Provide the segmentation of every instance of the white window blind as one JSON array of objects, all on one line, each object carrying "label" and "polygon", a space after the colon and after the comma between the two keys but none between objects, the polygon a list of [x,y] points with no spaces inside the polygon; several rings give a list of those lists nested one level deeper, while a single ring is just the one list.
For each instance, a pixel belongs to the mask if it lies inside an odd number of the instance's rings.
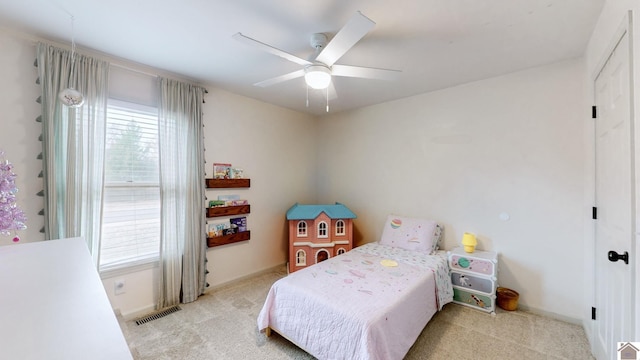
[{"label": "white window blind", "polygon": [[107,111],[107,132],[105,162],[105,179],[100,264],[100,271],[116,269],[157,260],[159,251],[160,223],[159,162],[158,153],[158,121],[156,108],[118,101],[110,100]]}]

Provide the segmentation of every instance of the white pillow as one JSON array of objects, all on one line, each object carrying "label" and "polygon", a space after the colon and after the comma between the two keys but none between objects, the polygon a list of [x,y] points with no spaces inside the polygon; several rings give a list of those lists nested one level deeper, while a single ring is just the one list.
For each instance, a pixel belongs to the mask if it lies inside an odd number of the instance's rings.
[{"label": "white pillow", "polygon": [[381,239],[379,243],[385,245],[397,247],[409,250],[422,252],[427,254],[431,254],[437,250],[441,232],[441,228],[435,221],[422,219],[405,217],[391,214],[386,219]]}]

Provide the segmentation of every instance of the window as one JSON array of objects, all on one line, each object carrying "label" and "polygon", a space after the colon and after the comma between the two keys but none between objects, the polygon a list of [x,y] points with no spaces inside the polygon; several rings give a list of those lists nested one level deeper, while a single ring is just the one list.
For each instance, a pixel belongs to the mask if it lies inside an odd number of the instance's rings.
[{"label": "window", "polygon": [[300,237],[306,237],[307,235],[307,225],[305,221],[300,221],[297,225],[297,236]]},{"label": "window", "polygon": [[100,271],[108,270],[146,263],[157,260],[159,252],[160,224],[159,160],[158,153],[158,117],[156,108],[109,99],[107,110],[104,197],[100,257]]},{"label": "window", "polygon": [[345,222],[342,220],[338,220],[336,223],[336,235],[345,235]]},{"label": "window", "polygon": [[343,248],[339,248],[337,251],[337,255],[343,254],[347,251]]},{"label": "window", "polygon": [[303,250],[298,250],[296,253],[296,266],[306,266],[306,252]]},{"label": "window", "polygon": [[323,221],[321,221],[318,225],[318,238],[326,238],[328,237],[327,228],[327,223]]}]

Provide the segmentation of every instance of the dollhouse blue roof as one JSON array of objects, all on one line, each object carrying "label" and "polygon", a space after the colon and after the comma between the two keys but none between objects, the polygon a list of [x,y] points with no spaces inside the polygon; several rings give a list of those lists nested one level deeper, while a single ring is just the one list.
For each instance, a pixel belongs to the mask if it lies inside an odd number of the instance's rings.
[{"label": "dollhouse blue roof", "polygon": [[331,219],[353,219],[357,217],[353,212],[344,205],[336,202],[334,205],[304,205],[296,203],[287,211],[287,220],[309,220],[314,219],[323,212]]}]

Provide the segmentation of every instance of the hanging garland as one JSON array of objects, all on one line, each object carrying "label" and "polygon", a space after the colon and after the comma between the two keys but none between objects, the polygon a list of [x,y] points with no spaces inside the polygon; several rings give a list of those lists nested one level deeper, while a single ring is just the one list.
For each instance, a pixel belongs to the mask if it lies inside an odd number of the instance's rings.
[{"label": "hanging garland", "polygon": [[26,217],[23,211],[17,206],[15,194],[18,192],[15,182],[16,175],[12,170],[14,165],[4,158],[4,151],[0,151],[0,235],[10,236],[12,230],[14,234],[13,242],[20,242],[20,238],[16,233],[17,230],[23,230],[27,228],[25,224]]}]

